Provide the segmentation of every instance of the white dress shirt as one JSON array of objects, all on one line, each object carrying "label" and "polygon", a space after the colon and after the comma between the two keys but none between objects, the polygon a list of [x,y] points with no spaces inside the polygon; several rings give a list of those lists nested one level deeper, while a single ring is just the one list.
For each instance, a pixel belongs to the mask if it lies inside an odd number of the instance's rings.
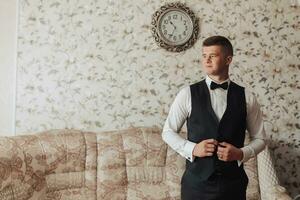
[{"label": "white dress shirt", "polygon": [[[190,116],[192,108],[191,107],[191,97],[190,86],[187,86],[180,91],[177,95],[171,107],[163,129],[162,136],[163,140],[173,149],[192,163],[194,159],[192,153],[196,143],[190,141],[182,137],[178,134],[185,122],[188,117]],[[248,145],[241,148],[243,153],[243,157],[242,161],[238,161],[239,167],[243,161],[244,162],[255,156],[264,149],[265,145],[265,132],[263,124],[262,115],[259,105],[254,95],[245,89],[245,94],[247,110],[246,125],[247,130],[250,135],[251,141]],[[210,89],[210,85],[212,80],[208,75],[205,80],[210,94],[211,104],[214,111],[220,121],[225,111],[227,104],[227,94],[228,90],[225,90],[221,88],[217,88],[213,90]],[[226,80],[230,84],[230,79]]]}]

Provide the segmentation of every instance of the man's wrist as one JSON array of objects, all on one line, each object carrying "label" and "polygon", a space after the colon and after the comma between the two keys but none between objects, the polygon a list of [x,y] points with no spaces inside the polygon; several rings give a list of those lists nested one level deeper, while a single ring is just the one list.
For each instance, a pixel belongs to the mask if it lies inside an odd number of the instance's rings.
[{"label": "man's wrist", "polygon": [[185,154],[184,158],[185,157],[192,162],[193,160],[194,155],[192,154],[194,154],[194,150],[196,145],[197,144],[190,141],[187,141],[187,142],[184,148]]},{"label": "man's wrist", "polygon": [[238,159],[240,161],[242,161],[244,157],[243,151],[240,149],[239,148]]}]

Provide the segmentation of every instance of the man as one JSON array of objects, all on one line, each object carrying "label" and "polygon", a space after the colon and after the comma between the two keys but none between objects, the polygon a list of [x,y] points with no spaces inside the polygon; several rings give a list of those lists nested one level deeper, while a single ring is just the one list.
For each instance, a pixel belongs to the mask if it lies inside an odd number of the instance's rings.
[{"label": "man", "polygon": [[[260,108],[254,95],[229,79],[229,66],[232,61],[233,55],[233,49],[229,40],[222,36],[212,36],[203,41],[202,56],[202,67],[207,76],[204,80],[184,88],[177,95],[171,107],[162,132],[162,138],[167,144],[181,155],[186,158],[186,169],[181,180],[181,196],[182,200],[246,200],[246,190],[248,183],[248,178],[243,168],[243,163],[255,156],[265,148],[265,133]],[[186,120],[187,124],[187,139],[182,138],[178,133]],[[245,130],[247,129],[252,139],[249,145],[244,146]]]}]

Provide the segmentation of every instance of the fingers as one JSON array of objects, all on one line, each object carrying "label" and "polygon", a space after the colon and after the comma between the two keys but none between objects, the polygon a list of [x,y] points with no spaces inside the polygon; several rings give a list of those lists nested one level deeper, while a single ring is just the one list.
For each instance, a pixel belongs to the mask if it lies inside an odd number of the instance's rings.
[{"label": "fingers", "polygon": [[213,156],[214,153],[217,145],[217,141],[214,139],[207,139],[202,141],[196,145],[193,151],[193,155],[195,156],[202,157],[209,156]]},{"label": "fingers", "polygon": [[219,146],[218,145],[217,155],[219,160],[226,161],[228,156],[228,149],[227,148],[223,148]]},{"label": "fingers", "polygon": [[219,160],[226,161],[228,152],[228,143],[224,142],[219,142],[221,143],[218,143],[217,151],[217,155]]},{"label": "fingers", "polygon": [[214,142],[213,140],[212,143],[210,143],[208,142],[204,144],[204,148],[206,153],[209,152],[209,153],[213,153],[215,151],[216,147],[217,146],[213,144]]},{"label": "fingers", "polygon": [[215,148],[216,146],[216,145],[208,143],[206,143],[205,146],[207,148]]},{"label": "fingers", "polygon": [[213,139],[208,139],[206,140],[205,141],[205,142],[210,144],[217,145],[218,145],[218,144],[217,140]]},{"label": "fingers", "polygon": [[226,142],[221,142],[217,144],[224,147],[228,147],[230,144]]},{"label": "fingers", "polygon": [[217,154],[219,159],[225,161],[227,160],[230,153],[231,146],[229,143],[223,142],[218,143],[218,141],[214,139],[207,139],[202,141],[196,145],[193,151],[193,155],[195,156],[202,157],[209,156],[213,156],[216,151],[216,147],[217,149]]},{"label": "fingers", "polygon": [[217,145],[217,141],[214,139],[208,139],[206,140],[205,141],[204,147],[205,153],[207,156],[212,156],[215,151]]},{"label": "fingers", "polygon": [[218,143],[218,153],[219,151],[221,152],[230,151],[228,150],[232,147],[231,146],[230,144],[225,142],[220,142],[222,143]]},{"label": "fingers", "polygon": [[235,147],[229,143],[224,142],[220,142],[218,145],[217,150],[217,155],[219,159],[219,160],[226,161],[237,160],[235,159],[235,155],[234,151]]},{"label": "fingers", "polygon": [[218,159],[224,161],[228,160],[227,159],[227,157],[223,154],[221,154],[217,153]]},{"label": "fingers", "polygon": [[205,150],[205,153],[214,153],[215,151],[215,149],[213,148],[205,148],[204,152]]},{"label": "fingers", "polygon": [[204,154],[207,156],[213,156],[213,153],[212,152],[208,152]]},{"label": "fingers", "polygon": [[218,157],[220,154],[222,158],[223,157],[228,154],[229,151],[227,147],[218,146],[217,149],[217,153]]},{"label": "fingers", "polygon": [[218,147],[217,153],[224,154],[222,153],[226,153],[226,149],[221,147]]},{"label": "fingers", "polygon": [[214,152],[216,148],[216,145],[210,144],[205,144],[205,150],[209,152]]}]

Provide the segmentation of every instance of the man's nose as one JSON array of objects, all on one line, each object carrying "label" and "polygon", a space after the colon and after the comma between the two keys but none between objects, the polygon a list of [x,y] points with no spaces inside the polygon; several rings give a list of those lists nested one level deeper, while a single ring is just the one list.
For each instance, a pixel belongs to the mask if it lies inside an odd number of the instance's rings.
[{"label": "man's nose", "polygon": [[211,57],[209,56],[205,58],[205,62],[207,63],[211,62]]}]

